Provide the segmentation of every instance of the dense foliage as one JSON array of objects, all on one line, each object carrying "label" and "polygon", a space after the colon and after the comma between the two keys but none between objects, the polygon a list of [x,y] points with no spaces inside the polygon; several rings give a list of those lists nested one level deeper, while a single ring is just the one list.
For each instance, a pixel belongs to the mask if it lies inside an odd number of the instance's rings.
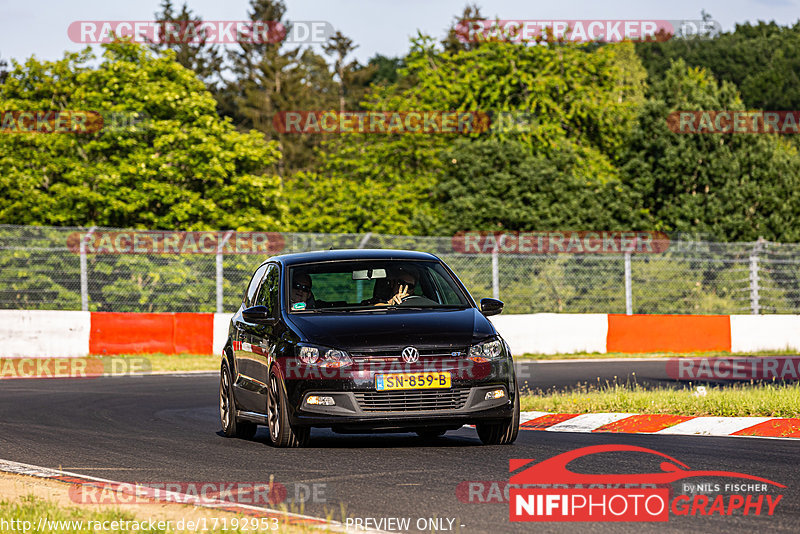
[{"label": "dense foliage", "polygon": [[[53,61],[28,60],[0,70],[0,110],[88,110],[145,113],[147,125],[76,135],[11,134],[0,137],[0,223],[201,229],[218,228],[445,235],[462,230],[641,229],[706,233],[722,240],[800,241],[800,157],[794,136],[767,134],[687,134],[670,131],[666,117],[676,110],[791,110],[800,107],[799,23],[789,28],[761,22],[713,37],[699,36],[652,43],[584,44],[553,42],[525,45],[503,42],[461,43],[451,27],[440,41],[418,34],[402,59],[377,55],[364,66],[350,57],[357,44],[338,31],[322,49],[287,43],[244,43],[228,47],[210,44],[142,46],[124,42],[106,45],[99,63],[86,52]],[[277,131],[273,118],[282,111],[467,111],[485,113],[494,118],[491,131],[464,134],[354,133],[317,134]],[[251,0],[248,17],[291,25],[282,0]],[[163,0],[157,19],[180,22],[203,20],[185,5],[180,9]],[[460,17],[486,18],[472,5]],[[514,117],[509,128],[501,128],[497,117]]]},{"label": "dense foliage", "polygon": [[192,72],[175,62],[172,52],[157,58],[143,46],[122,42],[106,45],[104,56],[98,67],[89,66],[94,57],[89,53],[68,54],[60,61],[40,61],[34,58],[13,67],[0,90],[0,110],[93,110],[105,115],[139,113],[143,121],[132,126],[105,128],[93,133],[12,133],[0,136],[0,223],[196,229],[234,228],[244,229],[281,229],[285,221],[285,209],[281,203],[279,179],[265,171],[281,157],[275,144],[267,142],[258,132],[242,133],[215,112],[216,101]]}]

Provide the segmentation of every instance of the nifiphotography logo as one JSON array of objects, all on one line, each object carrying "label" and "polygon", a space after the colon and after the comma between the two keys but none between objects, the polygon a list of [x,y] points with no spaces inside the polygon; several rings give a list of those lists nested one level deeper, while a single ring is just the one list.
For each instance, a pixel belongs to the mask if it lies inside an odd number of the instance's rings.
[{"label": "nifiphotography logo", "polygon": [[[600,445],[577,449],[537,463],[512,476],[509,481],[509,520],[519,522],[581,522],[585,521],[606,522],[668,522],[671,513],[677,516],[722,516],[745,515],[772,516],[783,495],[769,492],[777,488],[786,488],[781,484],[761,477],[736,472],[708,470],[693,470],[678,460],[655,450],[629,445]],[[617,453],[654,454],[660,462],[660,472],[629,474],[587,474],[574,472],[567,467],[571,462],[600,453]],[[534,460],[510,460],[510,468],[513,472]],[[687,479],[701,479],[690,482],[682,482]],[[728,480],[720,483],[715,481],[720,478]]]}]

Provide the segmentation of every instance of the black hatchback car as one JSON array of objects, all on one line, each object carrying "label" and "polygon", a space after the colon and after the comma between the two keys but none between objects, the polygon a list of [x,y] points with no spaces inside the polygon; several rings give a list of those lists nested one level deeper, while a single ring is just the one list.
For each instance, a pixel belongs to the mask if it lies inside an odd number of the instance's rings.
[{"label": "black hatchback car", "polygon": [[342,433],[381,432],[415,432],[430,439],[465,425],[474,425],[483,444],[510,444],[516,439],[519,425],[519,398],[510,349],[486,317],[502,312],[503,302],[482,298],[480,311],[456,275],[438,257],[427,253],[390,250],[337,250],[283,255],[268,259],[256,270],[246,290],[241,306],[232,319],[222,357],[219,396],[221,422],[224,435],[251,438],[259,424],[268,426],[272,443],[279,447],[302,446],[308,441],[311,427],[327,427]]}]

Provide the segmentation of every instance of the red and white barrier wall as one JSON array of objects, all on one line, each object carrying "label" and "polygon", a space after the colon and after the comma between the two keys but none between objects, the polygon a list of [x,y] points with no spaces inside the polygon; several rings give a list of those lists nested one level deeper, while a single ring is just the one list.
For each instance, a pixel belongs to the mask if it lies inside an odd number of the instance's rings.
[{"label": "red and white barrier wall", "polygon": [[[544,314],[501,315],[490,318],[515,353],[632,352],[691,352],[714,351],[748,352],[766,350],[800,350],[800,315],[695,315]],[[231,314],[195,313],[127,313],[27,310],[0,310],[0,357],[19,356],[61,357],[94,354],[157,353],[219,354],[226,340]]]}]

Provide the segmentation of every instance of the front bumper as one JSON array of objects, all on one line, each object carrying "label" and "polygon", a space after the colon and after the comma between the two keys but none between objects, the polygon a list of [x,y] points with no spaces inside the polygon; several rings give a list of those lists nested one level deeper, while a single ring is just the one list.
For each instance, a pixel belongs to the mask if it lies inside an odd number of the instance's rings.
[{"label": "front bumper", "polygon": [[[516,392],[512,358],[507,353],[505,358],[478,363],[470,362],[464,359],[430,359],[412,364],[397,365],[368,361],[337,371],[305,368],[294,362],[282,369],[288,400],[288,415],[292,425],[320,427],[358,427],[366,429],[389,429],[437,427],[453,427],[480,422],[499,421],[512,417]],[[449,388],[376,391],[376,375],[396,372],[411,373],[428,371],[447,371],[453,379]],[[332,406],[309,405],[306,400],[312,395],[332,397],[336,403]],[[498,399],[485,399],[488,391],[503,389],[506,395]]]},{"label": "front bumper", "polygon": [[[509,399],[508,390],[503,386],[494,385],[469,388],[459,388],[455,393],[447,390],[440,393],[446,397],[446,401],[440,403],[441,408],[437,408],[435,402],[428,401],[426,409],[419,409],[425,402],[403,400],[402,392],[348,392],[310,391],[305,394],[303,400],[294,415],[292,423],[297,425],[321,427],[350,426],[361,426],[365,428],[413,428],[431,426],[459,426],[484,421],[508,419],[513,413],[513,399]],[[333,406],[308,405],[306,399],[312,395],[325,395],[333,398],[337,403]],[[485,400],[486,392],[496,389],[506,389],[506,395],[499,399]],[[438,390],[428,390],[427,394],[432,398]],[[370,402],[364,399],[368,396],[380,400]]]}]

